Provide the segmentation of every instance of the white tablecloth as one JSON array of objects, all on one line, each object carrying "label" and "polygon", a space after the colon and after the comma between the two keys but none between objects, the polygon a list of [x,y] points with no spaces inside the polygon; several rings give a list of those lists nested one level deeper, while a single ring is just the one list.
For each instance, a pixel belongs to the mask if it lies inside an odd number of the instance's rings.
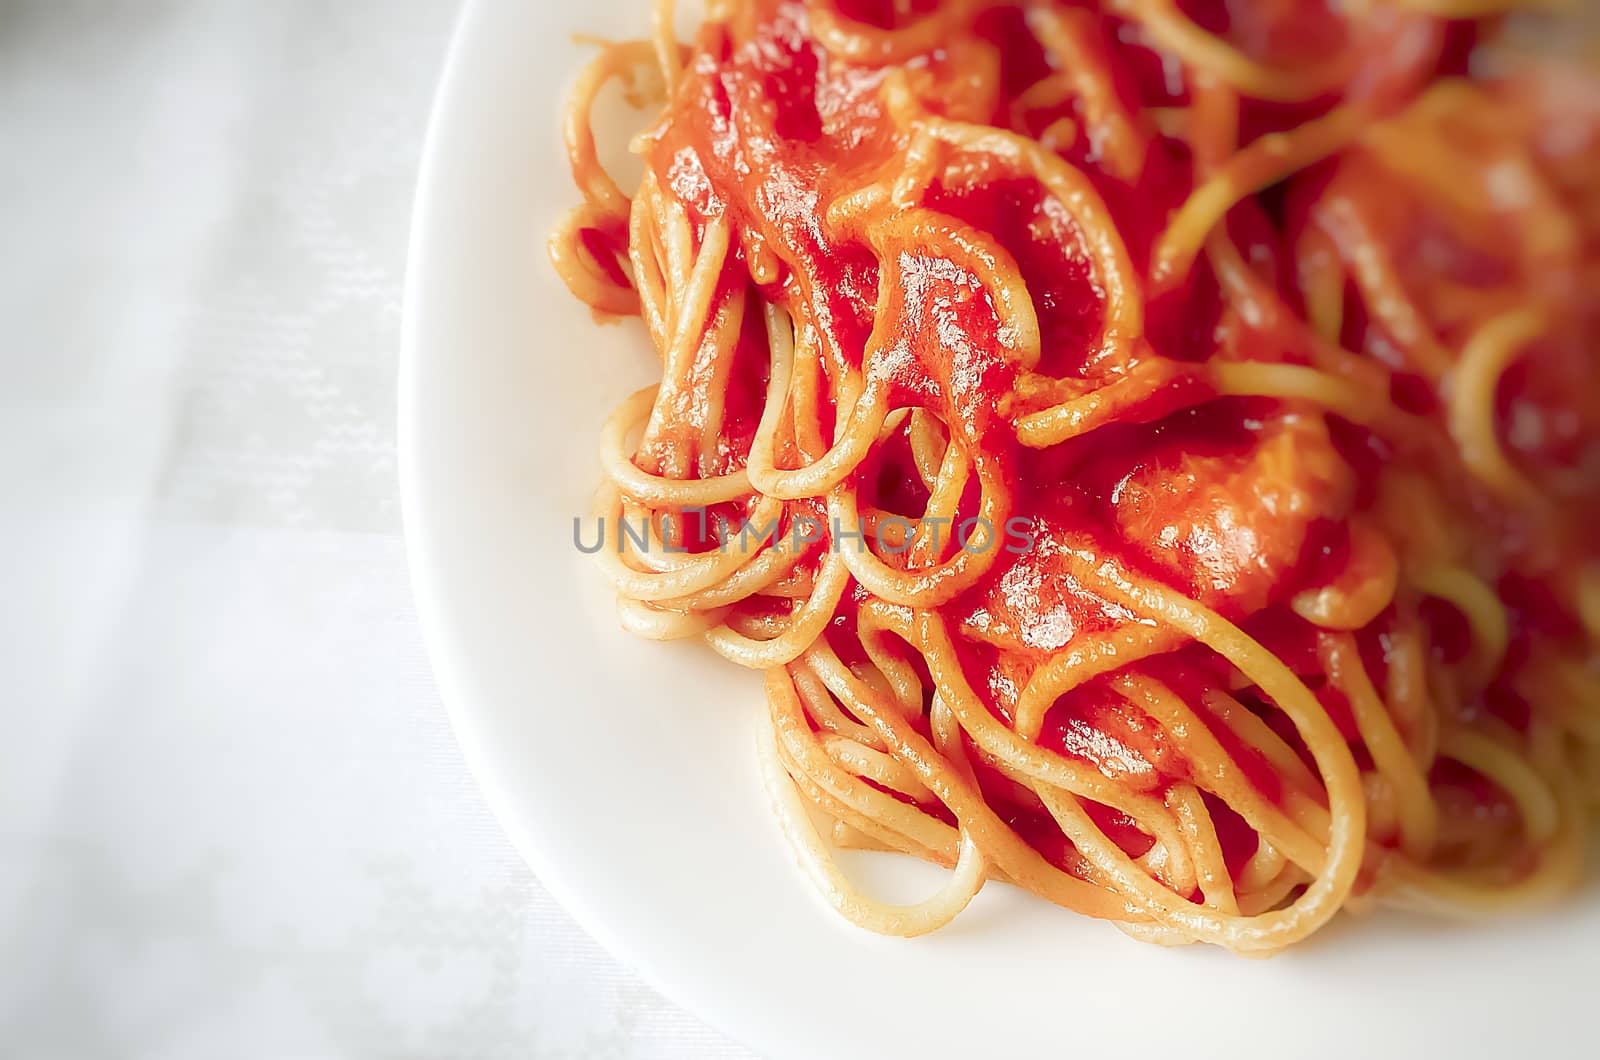
[{"label": "white tablecloth", "polygon": [[396,504],[395,365],[409,204],[428,103],[454,14],[451,0],[7,0],[0,20],[0,640],[0,1054],[21,1057],[707,1057],[747,1055],[658,995],[598,948],[541,890],[486,811],[449,732],[427,665],[410,599]]}]

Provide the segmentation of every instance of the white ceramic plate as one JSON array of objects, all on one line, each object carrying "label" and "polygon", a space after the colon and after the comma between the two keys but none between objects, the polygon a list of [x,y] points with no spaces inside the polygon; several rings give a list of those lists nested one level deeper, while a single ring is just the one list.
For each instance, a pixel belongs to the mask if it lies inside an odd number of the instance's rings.
[{"label": "white ceramic plate", "polygon": [[[876,938],[841,923],[809,890],[770,818],[753,751],[763,707],[758,681],[696,647],[639,644],[619,632],[602,579],[571,541],[597,479],[596,432],[609,408],[652,377],[653,357],[637,325],[598,328],[550,272],[544,234],[574,197],[558,130],[562,98],[585,57],[573,32],[639,37],[648,19],[646,0],[474,0],[463,15],[435,108],[415,213],[402,376],[402,478],[415,585],[438,679],[470,763],[510,835],[543,881],[602,943],[687,1007],[770,1057],[1118,1055],[1142,1048],[1193,1057],[1360,1057],[1409,1051],[1501,1058],[1549,1047],[1569,1055],[1583,1040],[1600,964],[1600,901],[1592,894],[1542,917],[1481,925],[1445,925],[1391,915],[1342,922],[1299,950],[1269,962],[1247,962],[1210,949],[1163,951],[996,885],[947,931],[914,942]],[[932,889],[931,869],[863,854],[853,864],[901,898]]]}]

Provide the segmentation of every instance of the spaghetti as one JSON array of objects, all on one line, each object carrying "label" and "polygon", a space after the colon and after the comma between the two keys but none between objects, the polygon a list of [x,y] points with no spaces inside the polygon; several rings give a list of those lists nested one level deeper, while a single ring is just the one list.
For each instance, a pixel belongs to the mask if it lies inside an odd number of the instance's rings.
[{"label": "spaghetti", "polygon": [[[1268,954],[1308,937],[1341,910],[1379,902],[1469,912],[1544,901],[1573,887],[1600,792],[1600,323],[1600,92],[1591,74],[1499,48],[1508,2],[1376,0],[1359,5],[1233,0],[722,0],[687,46],[674,39],[672,2],[660,0],[648,40],[602,46],[571,101],[566,138],[582,201],[553,234],[550,254],[567,285],[603,319],[638,315],[660,357],[661,382],[625,400],[603,429],[602,567],[620,593],[623,625],[644,638],[701,640],[734,663],[764,671],[771,729],[761,748],[773,801],[806,872],[840,913],[872,931],[915,936],[947,924],[989,880],[1005,881],[1150,941]],[[952,870],[937,895],[909,907],[861,894],[834,862],[838,847],[900,851]],[[635,144],[645,175],[630,197],[600,164],[590,115],[610,82],[661,112]]]}]

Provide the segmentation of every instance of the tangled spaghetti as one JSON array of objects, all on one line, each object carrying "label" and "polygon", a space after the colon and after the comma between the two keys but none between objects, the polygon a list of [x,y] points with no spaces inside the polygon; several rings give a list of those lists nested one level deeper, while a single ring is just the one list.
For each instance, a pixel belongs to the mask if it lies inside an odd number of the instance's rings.
[{"label": "tangled spaghetti", "polygon": [[[805,869],[837,910],[872,931],[914,936],[948,923],[989,879],[1006,881],[1147,940],[1270,954],[1370,901],[1475,912],[1549,899],[1574,885],[1600,789],[1600,395],[1600,93],[1588,73],[1497,48],[1509,4],[1479,0],[998,2],[994,0],[730,0],[711,2],[692,46],[674,39],[672,2],[661,0],[650,40],[603,46],[575,90],[566,135],[582,203],[551,238],[552,259],[572,291],[603,318],[639,315],[661,359],[661,383],[630,397],[603,428],[600,518],[647,527],[600,550],[627,628],[651,639],[699,639],[733,662],[764,671],[772,734],[763,747],[772,797]],[[859,892],[833,863],[836,846],[902,851],[952,870],[940,892],[916,906],[889,906]],[[663,108],[634,146],[646,172],[632,197],[599,164],[590,111],[609,82]]]}]

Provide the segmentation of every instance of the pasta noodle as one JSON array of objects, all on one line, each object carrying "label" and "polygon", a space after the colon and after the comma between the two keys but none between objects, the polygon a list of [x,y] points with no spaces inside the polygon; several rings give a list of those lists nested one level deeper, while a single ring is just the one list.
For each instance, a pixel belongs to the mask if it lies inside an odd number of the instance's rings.
[{"label": "pasta noodle", "polygon": [[[1526,56],[1488,64],[1511,0],[1376,0],[1360,5],[1194,0],[730,0],[709,5],[692,43],[675,40],[673,0],[658,0],[646,40],[603,45],[573,92],[565,137],[581,201],[551,235],[551,259],[573,293],[601,317],[639,316],[660,357],[661,383],[627,397],[601,430],[597,560],[619,593],[621,622],[641,638],[701,641],[729,661],[765,672],[771,729],[759,748],[771,801],[804,871],[837,912],[869,930],[910,937],[943,927],[995,880],[1162,944],[1204,942],[1259,956],[1306,939],[1342,910],[1379,902],[1469,914],[1552,900],[1574,886],[1600,786],[1600,281],[1600,78]],[[879,902],[850,882],[833,855],[839,848],[898,851],[950,870],[936,894],[908,907]],[[600,167],[591,112],[612,81],[658,114],[634,144],[646,173],[631,197]]]}]

